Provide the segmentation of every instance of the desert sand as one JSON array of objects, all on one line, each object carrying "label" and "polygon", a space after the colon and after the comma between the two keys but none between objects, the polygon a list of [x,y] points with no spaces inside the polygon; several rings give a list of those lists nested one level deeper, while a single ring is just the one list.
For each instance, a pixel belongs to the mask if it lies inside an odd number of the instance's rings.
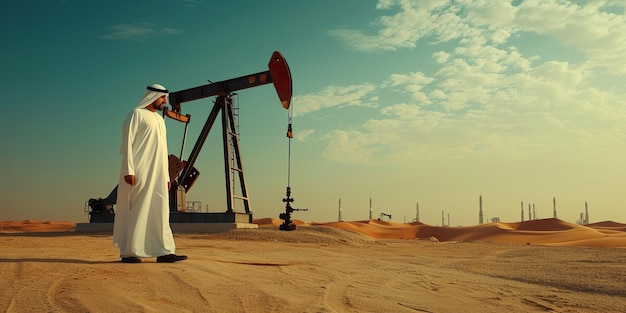
[{"label": "desert sand", "polygon": [[216,234],[175,234],[177,253],[189,255],[189,260],[171,264],[156,263],[154,259],[146,259],[140,264],[126,264],[119,262],[118,252],[113,248],[111,233],[76,233],[72,222],[0,222],[0,310],[7,312],[626,312],[626,224],[605,222],[582,226],[554,219],[537,220],[518,223],[492,223],[467,227],[436,227],[418,223],[402,224],[374,220],[364,221],[321,223],[297,222],[298,230],[291,232],[278,231],[279,220],[256,219],[260,229],[238,229]]}]

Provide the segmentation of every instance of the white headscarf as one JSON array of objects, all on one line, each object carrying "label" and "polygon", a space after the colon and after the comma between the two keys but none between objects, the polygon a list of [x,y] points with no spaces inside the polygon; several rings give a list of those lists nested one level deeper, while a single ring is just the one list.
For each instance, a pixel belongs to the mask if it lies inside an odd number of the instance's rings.
[{"label": "white headscarf", "polygon": [[[149,105],[153,102],[160,97],[164,95],[169,95],[169,91],[163,86],[159,84],[151,84],[153,85],[147,86],[147,90],[142,98],[136,107],[137,108],[143,108]],[[164,103],[169,103],[169,100],[166,96],[166,102]]]}]

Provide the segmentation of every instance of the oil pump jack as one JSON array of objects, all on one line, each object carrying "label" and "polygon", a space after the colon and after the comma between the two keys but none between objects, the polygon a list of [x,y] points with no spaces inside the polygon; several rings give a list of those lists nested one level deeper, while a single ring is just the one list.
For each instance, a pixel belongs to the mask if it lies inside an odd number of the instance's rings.
[{"label": "oil pump jack", "polygon": [[[283,108],[289,110],[292,96],[292,84],[291,75],[287,62],[279,52],[275,51],[272,55],[268,64],[268,70],[231,79],[169,93],[169,102],[172,109],[164,107],[163,115],[186,124],[183,136],[183,145],[180,159],[174,155],[169,155],[169,172],[172,185],[170,192],[170,223],[252,223],[252,214],[239,146],[238,134],[233,111],[233,93],[240,90],[273,83]],[[224,164],[226,188],[226,211],[221,213],[213,213],[185,212],[186,208],[185,194],[190,190],[200,173],[194,166],[203,145],[214,123],[221,112],[222,135],[224,151]],[[181,113],[181,104],[186,102],[216,96],[213,107],[187,160],[181,161],[190,115]],[[103,223],[112,222],[114,218],[113,206],[116,201],[117,185],[107,198],[90,199],[85,209],[89,214],[90,223]],[[286,217],[290,216],[291,191],[288,185],[287,195],[283,202],[287,202]],[[245,212],[234,212],[234,200],[242,200]],[[233,175],[235,171],[238,176],[240,194],[235,194]],[[286,136],[291,137],[291,119]],[[292,225],[290,220],[284,222]]]}]

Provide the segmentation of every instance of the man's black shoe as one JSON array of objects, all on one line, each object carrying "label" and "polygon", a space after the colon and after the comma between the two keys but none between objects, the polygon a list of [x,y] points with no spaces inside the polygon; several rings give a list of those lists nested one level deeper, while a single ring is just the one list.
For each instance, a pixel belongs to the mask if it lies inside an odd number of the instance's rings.
[{"label": "man's black shoe", "polygon": [[140,263],[142,262],[141,259],[140,259],[136,257],[123,257],[121,260],[121,262],[126,263]]},{"label": "man's black shoe", "polygon": [[165,263],[173,263],[179,261],[186,260],[188,257],[184,255],[180,255],[170,254],[168,255],[166,255],[157,257],[156,261],[160,263],[162,262]]}]

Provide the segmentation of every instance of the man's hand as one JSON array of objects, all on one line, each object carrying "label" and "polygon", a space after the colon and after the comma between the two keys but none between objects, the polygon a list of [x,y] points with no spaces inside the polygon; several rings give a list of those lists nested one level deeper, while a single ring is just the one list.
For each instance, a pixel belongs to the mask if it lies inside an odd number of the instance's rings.
[{"label": "man's hand", "polygon": [[135,184],[135,175],[128,175],[124,176],[124,178],[125,182],[131,185],[132,186],[136,185]]},{"label": "man's hand", "polygon": [[168,190],[171,190],[171,183],[172,182],[168,181],[167,186],[168,186]]}]

